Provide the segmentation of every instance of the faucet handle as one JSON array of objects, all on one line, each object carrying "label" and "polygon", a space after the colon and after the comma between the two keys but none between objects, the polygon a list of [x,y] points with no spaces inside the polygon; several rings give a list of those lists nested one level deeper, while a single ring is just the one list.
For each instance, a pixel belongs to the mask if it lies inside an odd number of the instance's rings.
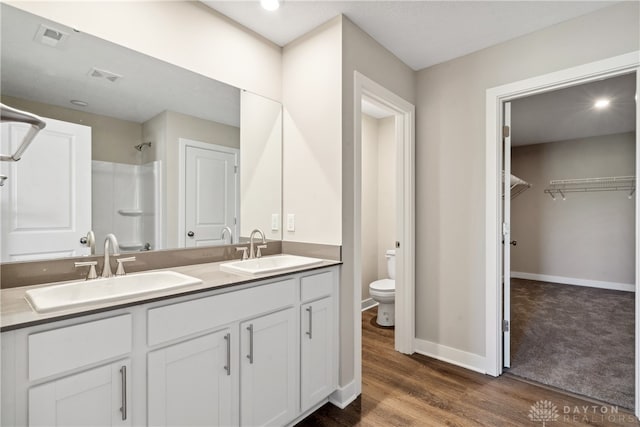
[{"label": "faucet handle", "polygon": [[248,259],[248,255],[247,252],[248,248],[246,247],[236,247],[236,252],[243,251],[242,258],[242,260],[244,260]]},{"label": "faucet handle", "polygon": [[89,271],[85,280],[97,279],[96,269],[97,261],[85,261],[83,262],[75,262],[74,264],[75,268],[86,266],[90,266],[90,267]]},{"label": "faucet handle", "polygon": [[268,247],[267,244],[262,244],[264,245],[257,245],[257,247],[256,258],[260,258],[262,256],[261,251],[261,249],[266,249]]},{"label": "faucet handle", "polygon": [[136,257],[135,256],[131,256],[131,257],[120,258],[116,259],[117,265],[117,267],[115,275],[118,276],[122,276],[126,274],[123,264],[127,262],[131,262],[136,261]]}]

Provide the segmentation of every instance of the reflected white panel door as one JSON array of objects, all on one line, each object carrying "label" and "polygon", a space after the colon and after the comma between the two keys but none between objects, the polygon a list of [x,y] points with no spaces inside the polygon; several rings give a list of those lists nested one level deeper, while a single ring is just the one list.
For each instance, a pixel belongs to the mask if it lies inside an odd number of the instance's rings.
[{"label": "reflected white panel door", "polygon": [[511,251],[510,221],[511,179],[510,181],[511,171],[511,104],[507,101],[504,105],[504,119],[503,138],[504,144],[503,167],[503,263],[503,363],[504,367],[510,367],[510,271],[510,249]]},{"label": "reflected white panel door", "polygon": [[[91,127],[45,118],[47,125],[36,137],[18,162],[3,162],[0,166],[8,178],[4,186],[0,189],[2,204],[2,261],[14,261],[51,258],[87,254],[89,249],[80,244],[80,240],[91,228]],[[13,153],[27,132],[28,126],[20,123],[2,123],[2,152],[8,154]]]},{"label": "reflected white panel door", "polygon": [[201,148],[187,145],[185,158],[186,162],[185,185],[185,247],[193,247],[214,245],[224,243],[220,238],[222,229],[227,225],[234,230],[237,216],[238,187],[237,180],[237,151],[218,150],[213,145],[211,149]]}]

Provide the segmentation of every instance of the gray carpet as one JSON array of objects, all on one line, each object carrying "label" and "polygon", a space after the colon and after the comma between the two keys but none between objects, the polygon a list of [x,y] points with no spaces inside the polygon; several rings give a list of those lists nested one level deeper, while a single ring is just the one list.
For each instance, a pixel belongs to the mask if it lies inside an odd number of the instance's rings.
[{"label": "gray carpet", "polygon": [[509,373],[531,380],[633,410],[634,402],[634,317],[635,297],[634,293],[516,279],[512,279],[511,284],[511,367]]}]

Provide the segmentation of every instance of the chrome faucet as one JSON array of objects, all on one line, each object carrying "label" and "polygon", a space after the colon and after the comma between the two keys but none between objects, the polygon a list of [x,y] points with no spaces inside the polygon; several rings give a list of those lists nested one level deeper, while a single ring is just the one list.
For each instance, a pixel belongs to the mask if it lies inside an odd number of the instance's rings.
[{"label": "chrome faucet", "polygon": [[104,243],[104,261],[103,270],[101,276],[103,278],[108,278],[113,276],[111,269],[109,252],[112,245],[113,255],[115,256],[119,256],[120,249],[116,238],[114,234],[110,233],[111,234],[107,234]]},{"label": "chrome faucet", "polygon": [[[261,258],[261,254],[260,249],[266,248],[267,247],[264,233],[261,229],[255,229],[251,232],[250,237],[250,250],[249,259],[257,258]],[[262,245],[258,245],[257,248],[257,252],[254,251],[254,237],[256,233],[260,234],[262,238]]]},{"label": "chrome faucet", "polygon": [[220,237],[221,240],[224,240],[225,237],[225,233],[227,233],[229,237],[229,243],[232,244],[233,244],[233,234],[231,228],[227,226],[226,226],[222,229]]}]

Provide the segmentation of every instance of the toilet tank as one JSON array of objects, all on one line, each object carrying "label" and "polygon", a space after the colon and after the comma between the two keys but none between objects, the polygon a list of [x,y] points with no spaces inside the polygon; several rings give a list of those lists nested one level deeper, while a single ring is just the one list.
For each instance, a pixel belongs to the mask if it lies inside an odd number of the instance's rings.
[{"label": "toilet tank", "polygon": [[387,272],[390,279],[395,279],[396,273],[395,252],[395,250],[391,249],[393,250],[387,250],[385,255],[387,259]]}]

